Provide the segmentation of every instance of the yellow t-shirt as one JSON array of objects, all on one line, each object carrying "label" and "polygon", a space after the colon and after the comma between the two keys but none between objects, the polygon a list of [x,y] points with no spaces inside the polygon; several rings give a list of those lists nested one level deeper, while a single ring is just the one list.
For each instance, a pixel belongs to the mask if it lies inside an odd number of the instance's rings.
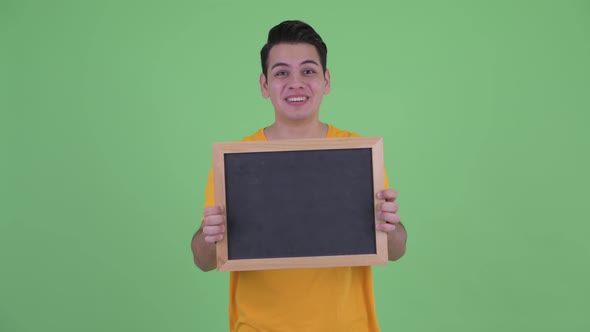
[{"label": "yellow t-shirt", "polygon": [[[343,332],[357,332],[379,331],[375,310],[373,290],[372,271],[370,267],[340,267],[336,268],[316,268],[230,272],[229,307],[229,315],[230,331],[235,332],[265,331],[296,332]],[[210,171],[206,192],[205,206],[215,206],[213,176]],[[326,138],[361,137],[357,134],[341,130],[330,125]],[[252,135],[244,138],[243,141],[259,141],[268,140],[261,128]]]}]

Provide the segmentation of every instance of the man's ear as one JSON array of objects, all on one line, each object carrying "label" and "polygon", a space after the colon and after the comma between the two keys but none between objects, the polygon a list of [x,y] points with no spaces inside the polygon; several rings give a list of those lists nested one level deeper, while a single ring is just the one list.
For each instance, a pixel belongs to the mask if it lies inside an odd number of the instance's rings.
[{"label": "man's ear", "polygon": [[259,82],[262,96],[264,97],[262,98],[269,98],[270,96],[268,88],[268,83],[265,75],[263,73],[260,74]]},{"label": "man's ear", "polygon": [[324,74],[325,83],[324,94],[328,94],[330,92],[331,86],[331,81],[330,72],[327,68]]}]

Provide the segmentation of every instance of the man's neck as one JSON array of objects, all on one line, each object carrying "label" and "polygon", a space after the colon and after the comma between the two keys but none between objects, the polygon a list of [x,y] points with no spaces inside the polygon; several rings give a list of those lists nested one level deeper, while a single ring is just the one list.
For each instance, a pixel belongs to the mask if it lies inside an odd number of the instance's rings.
[{"label": "man's neck", "polygon": [[299,139],[320,138],[325,138],[328,132],[328,124],[317,121],[313,123],[288,123],[288,124],[276,122],[270,126],[265,128],[264,131],[265,135],[268,140]]}]

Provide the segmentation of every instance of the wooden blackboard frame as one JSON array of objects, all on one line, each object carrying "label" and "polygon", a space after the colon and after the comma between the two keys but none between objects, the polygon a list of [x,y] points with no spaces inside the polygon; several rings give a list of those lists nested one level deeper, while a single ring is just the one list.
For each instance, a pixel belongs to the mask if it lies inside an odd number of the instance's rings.
[{"label": "wooden blackboard frame", "polygon": [[[302,139],[292,140],[258,141],[226,142],[213,144],[213,164],[215,199],[216,205],[227,206],[226,197],[225,155],[235,153],[278,152],[291,151],[307,151],[349,149],[371,149],[372,161],[373,191],[374,207],[384,201],[376,198],[377,192],[385,189],[383,150],[383,141],[381,137],[360,137],[356,138]],[[385,232],[375,231],[376,241],[375,254],[324,256],[292,257],[248,259],[228,259],[228,237],[226,236],[216,244],[217,266],[218,271],[240,271],[273,269],[356,266],[384,265],[388,262],[387,245],[387,236]],[[382,223],[375,212],[375,224]]]}]

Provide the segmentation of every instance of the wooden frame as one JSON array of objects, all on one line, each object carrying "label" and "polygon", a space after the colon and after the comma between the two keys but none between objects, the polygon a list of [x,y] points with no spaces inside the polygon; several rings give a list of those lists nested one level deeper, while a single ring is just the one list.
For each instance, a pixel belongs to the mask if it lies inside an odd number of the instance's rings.
[{"label": "wooden frame", "polygon": [[[227,206],[226,197],[225,155],[235,153],[296,151],[319,150],[354,149],[367,148],[371,149],[373,184],[375,211],[378,204],[384,201],[376,198],[376,193],[385,189],[384,173],[383,144],[381,137],[361,137],[357,138],[304,139],[292,140],[260,141],[221,143],[213,143],[213,163],[215,199],[216,205]],[[375,230],[376,254],[294,257],[245,259],[228,259],[228,235],[216,244],[217,258],[217,270],[222,271],[234,271],[276,269],[349,266],[385,265],[388,261],[387,244],[387,237],[386,233]],[[378,219],[375,212],[375,224],[384,222]],[[226,228],[226,232],[232,231]]]}]

